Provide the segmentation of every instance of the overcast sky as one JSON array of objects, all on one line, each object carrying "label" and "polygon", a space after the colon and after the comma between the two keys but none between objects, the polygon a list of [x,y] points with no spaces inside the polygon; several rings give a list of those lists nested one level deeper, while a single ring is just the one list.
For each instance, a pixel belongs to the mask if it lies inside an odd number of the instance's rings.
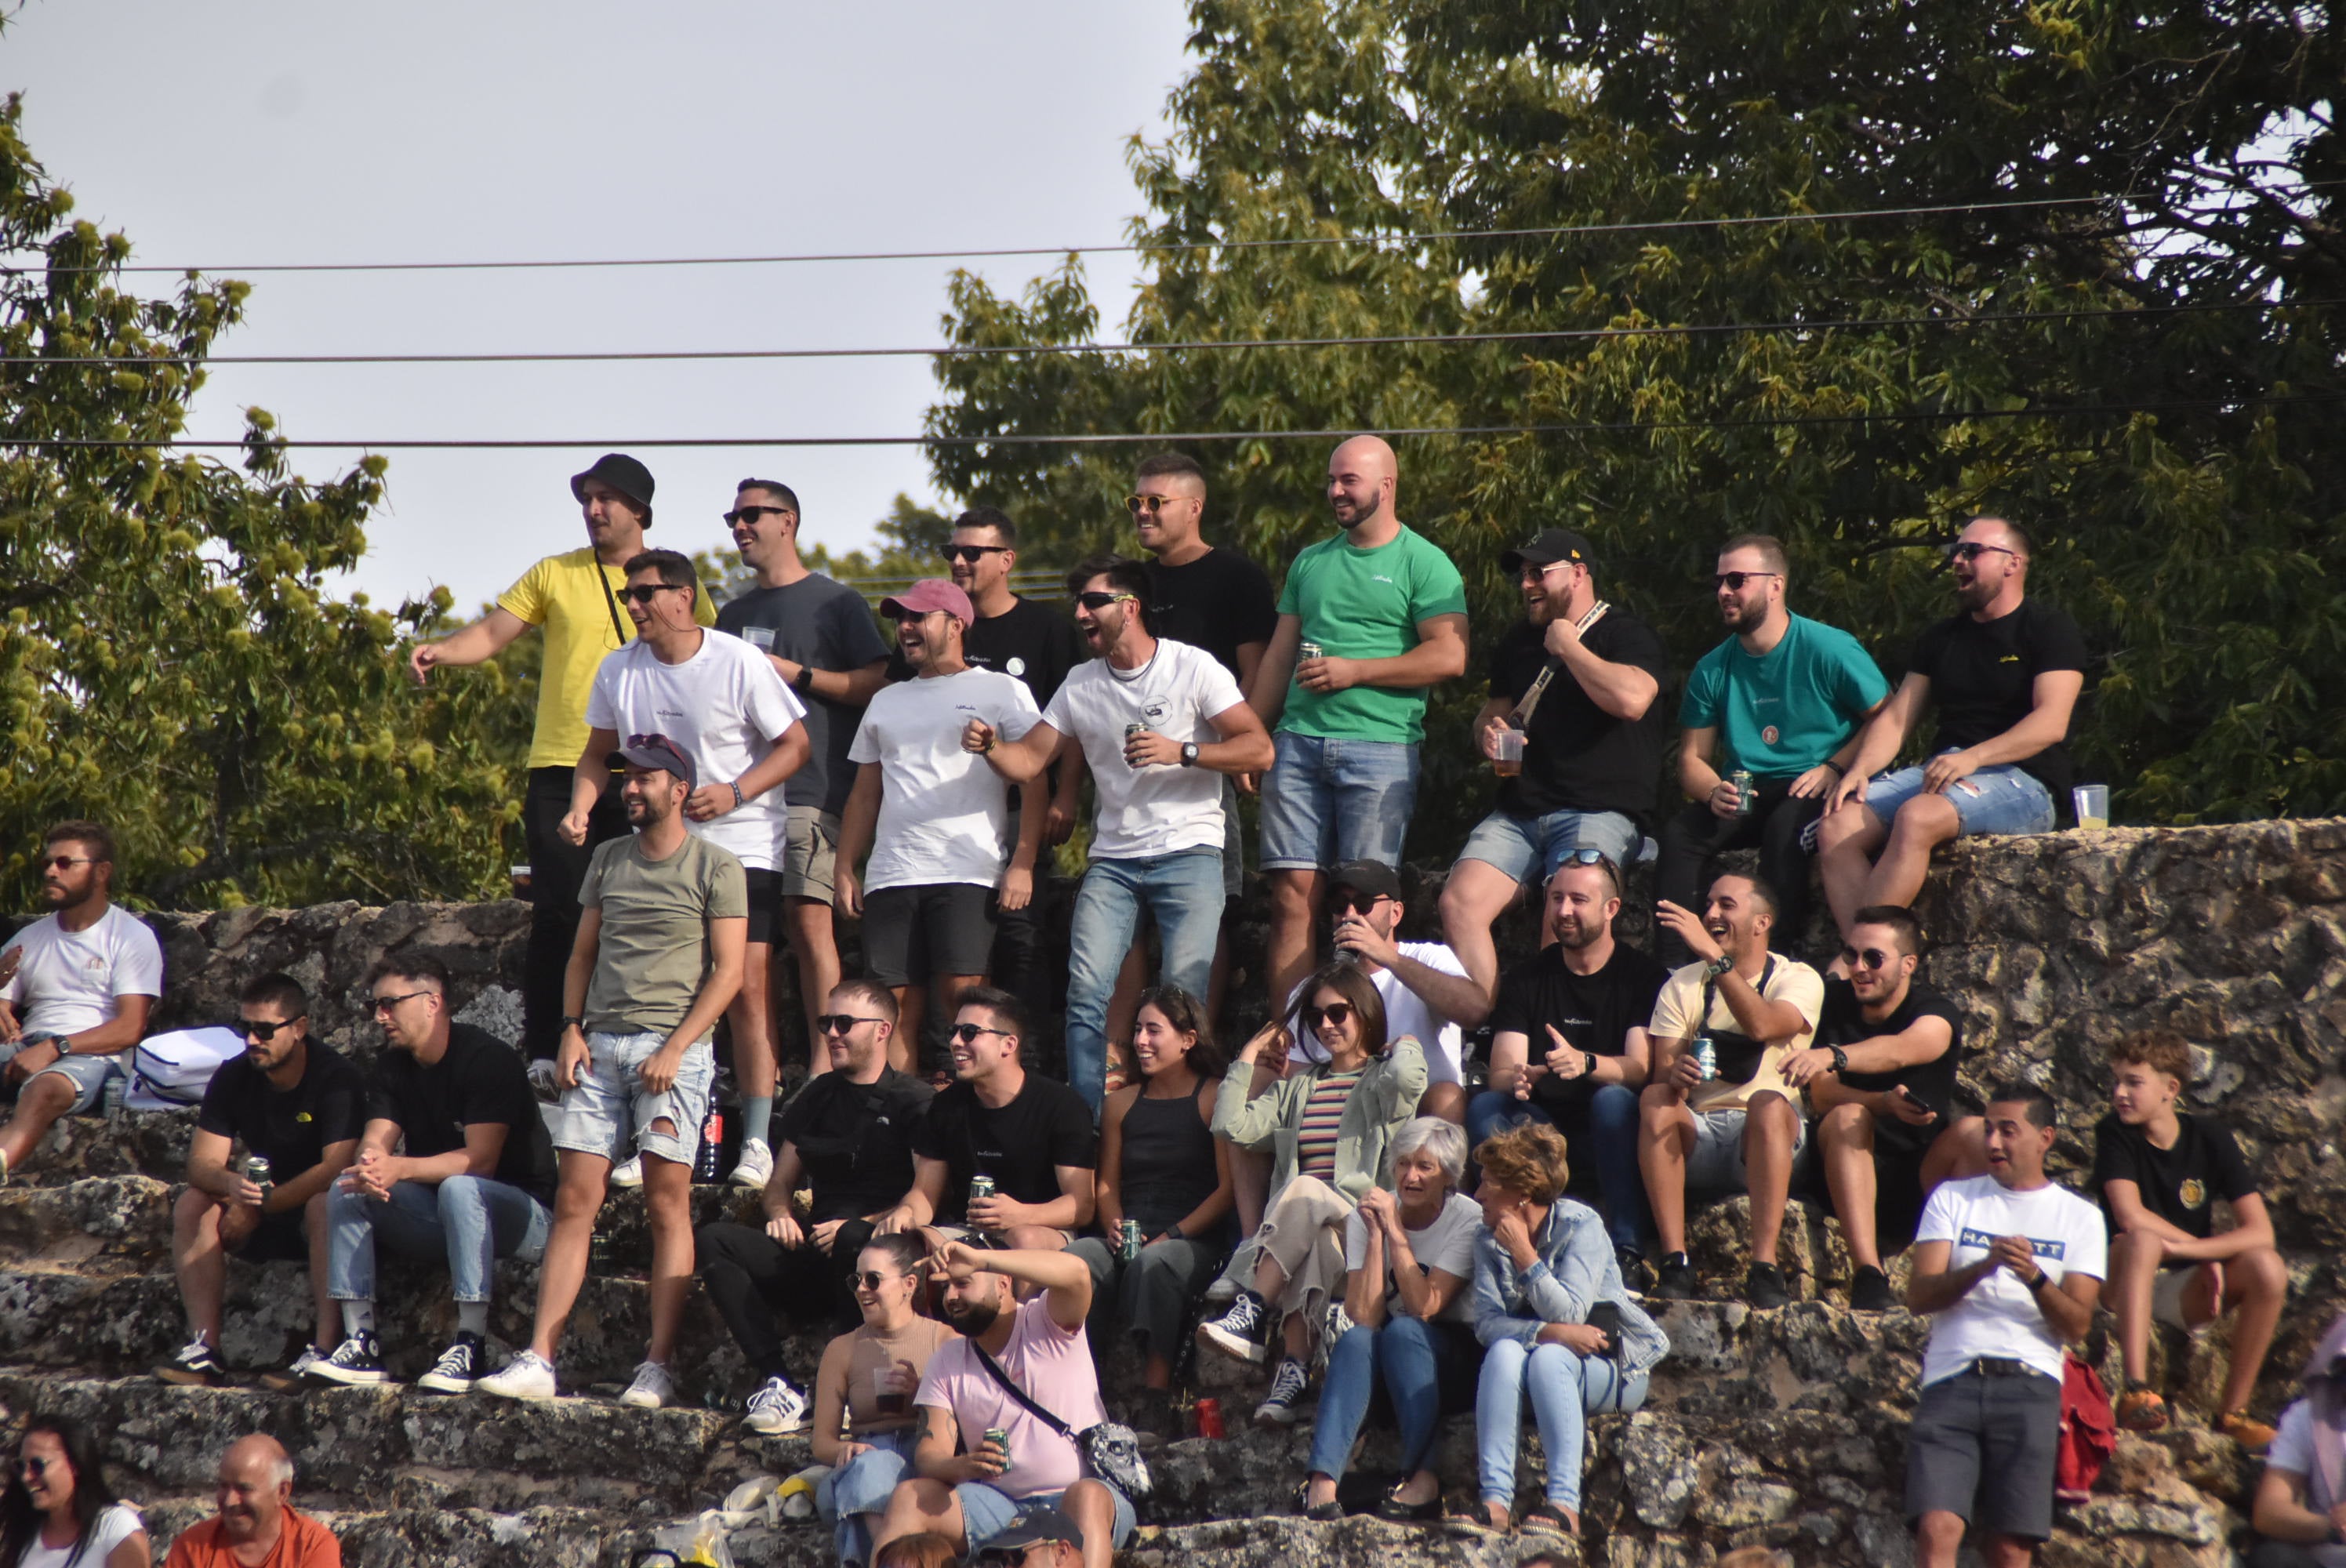
[{"label": "overcast sky", "polygon": [[[378,9],[289,0],[30,0],[0,39],[6,87],[25,92],[26,141],[87,219],[132,237],[137,260],[224,267],[273,262],[591,258],[1118,243],[1139,202],[1123,159],[1129,135],[1162,137],[1164,99],[1186,69],[1179,0],[1036,0],[982,6],[901,0],[887,5],[425,3]],[[342,439],[544,437],[581,443],[576,450],[395,453],[358,585],[387,600],[445,583],[467,614],[542,555],[584,543],[566,480],[613,441],[638,436],[914,434],[935,387],[924,357],[882,360],[626,365],[216,368],[197,403],[196,436],[234,436],[248,403],[270,409],[289,436]],[[949,261],[651,270],[281,275],[255,272],[246,322],[215,345],[220,353],[416,352],[933,345]],[[855,548],[899,490],[933,501],[919,449],[645,452],[658,482],[655,543],[719,548],[734,480],[754,472],[799,488],[810,541]],[[1127,256],[1088,261],[1105,332],[1120,326],[1134,272]],[[1014,289],[1051,263],[1042,259],[973,263],[998,290]],[[322,475],[355,453],[298,453],[301,471]]]}]

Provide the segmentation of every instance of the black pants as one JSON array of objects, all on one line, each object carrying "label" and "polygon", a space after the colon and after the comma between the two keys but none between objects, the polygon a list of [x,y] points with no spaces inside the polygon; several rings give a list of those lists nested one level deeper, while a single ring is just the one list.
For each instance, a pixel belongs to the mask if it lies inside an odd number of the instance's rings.
[{"label": "black pants", "polygon": [[576,848],[561,838],[557,827],[569,809],[575,769],[551,767],[530,769],[525,793],[524,823],[529,860],[533,917],[524,974],[524,1055],[551,1059],[558,1050],[561,1030],[564,977],[580,921],[578,896],[594,847],[629,831],[617,787],[607,789],[590,816],[587,844]]},{"label": "black pants", "polygon": [[2273,1540],[2259,1538],[2248,1555],[2248,1568],[2319,1568],[2311,1547]]},{"label": "black pants", "polygon": [[[1748,816],[1720,818],[1704,802],[1690,803],[1664,825],[1658,842],[1656,896],[1702,913],[1703,878],[1712,856],[1727,850],[1759,846],[1759,873],[1775,891],[1781,903],[1771,944],[1778,952],[1796,952],[1804,942],[1810,903],[1810,852],[1800,845],[1800,835],[1822,814],[1823,796],[1798,799],[1788,793],[1791,779],[1762,780],[1756,786],[1753,809]],[[1674,967],[1691,961],[1681,942],[1665,935],[1658,956]]]},{"label": "black pants", "polygon": [[712,1302],[760,1380],[788,1374],[777,1315],[786,1316],[798,1324],[840,1332],[861,1319],[849,1282],[858,1255],[872,1236],[872,1225],[862,1218],[843,1223],[829,1255],[809,1241],[795,1248],[787,1248],[760,1227],[728,1222],[707,1224],[695,1232],[697,1271]]}]

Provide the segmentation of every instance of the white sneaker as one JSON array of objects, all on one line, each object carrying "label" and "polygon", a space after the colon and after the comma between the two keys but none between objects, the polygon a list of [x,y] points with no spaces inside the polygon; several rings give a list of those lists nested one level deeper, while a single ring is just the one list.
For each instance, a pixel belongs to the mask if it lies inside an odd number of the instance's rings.
[{"label": "white sneaker", "polygon": [[499,1371],[474,1382],[475,1390],[501,1398],[538,1400],[556,1399],[558,1391],[554,1365],[529,1349],[523,1349]]},{"label": "white sneaker", "polygon": [[746,1139],[742,1145],[737,1164],[730,1176],[730,1181],[737,1186],[752,1189],[763,1189],[772,1173],[773,1156],[769,1145],[762,1139]]},{"label": "white sneaker", "polygon": [[648,1360],[638,1365],[629,1387],[619,1397],[620,1404],[633,1408],[650,1410],[659,1409],[674,1397],[674,1384],[666,1366]]},{"label": "white sneaker", "polygon": [[1233,1275],[1226,1273],[1211,1282],[1204,1294],[1203,1300],[1209,1305],[1223,1306],[1235,1300],[1241,1288],[1239,1279]]},{"label": "white sneaker", "polygon": [[641,1157],[638,1154],[614,1166],[607,1178],[609,1186],[623,1188],[634,1188],[642,1186],[643,1178]]},{"label": "white sneaker", "polygon": [[810,1425],[811,1404],[806,1396],[780,1376],[770,1378],[748,1397],[743,1425],[750,1431],[766,1436],[786,1436],[803,1431]]}]

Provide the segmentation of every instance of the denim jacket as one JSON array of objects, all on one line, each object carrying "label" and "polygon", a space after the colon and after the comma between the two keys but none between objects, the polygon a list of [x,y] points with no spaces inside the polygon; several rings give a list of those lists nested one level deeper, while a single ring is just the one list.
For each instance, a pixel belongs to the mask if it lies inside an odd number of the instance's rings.
[{"label": "denim jacket", "polygon": [[[1341,1112],[1331,1187],[1355,1202],[1372,1187],[1389,1179],[1392,1139],[1415,1114],[1428,1077],[1423,1050],[1414,1036],[1402,1036],[1367,1064]],[[1297,1172],[1300,1120],[1312,1090],[1328,1070],[1323,1063],[1300,1071],[1250,1100],[1254,1068],[1250,1063],[1232,1063],[1219,1094],[1211,1129],[1214,1135],[1248,1150],[1272,1149],[1276,1160],[1270,1191],[1276,1196]]]},{"label": "denim jacket", "polygon": [[1631,1376],[1648,1370],[1669,1352],[1667,1336],[1626,1292],[1611,1240],[1598,1214],[1585,1204],[1561,1196],[1552,1207],[1534,1242],[1538,1258],[1519,1274],[1511,1257],[1487,1227],[1476,1237],[1474,1289],[1474,1330],[1484,1347],[1510,1339],[1529,1347],[1547,1323],[1585,1323],[1591,1305],[1599,1299],[1616,1302],[1620,1307],[1625,1369]]}]

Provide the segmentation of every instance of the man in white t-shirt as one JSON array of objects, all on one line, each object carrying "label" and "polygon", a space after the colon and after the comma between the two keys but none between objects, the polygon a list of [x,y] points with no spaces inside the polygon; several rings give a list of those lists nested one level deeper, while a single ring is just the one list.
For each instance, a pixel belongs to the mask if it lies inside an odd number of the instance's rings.
[{"label": "man in white t-shirt", "polygon": [[1022,740],[1040,717],[1025,683],[1011,675],[970,666],[963,641],[976,615],[968,595],[948,580],[928,578],[882,602],[881,614],[896,622],[900,649],[914,677],[882,688],[871,700],[848,754],[859,771],[844,809],[835,859],[834,900],[844,917],[862,920],[866,972],[899,997],[901,1023],[890,1042],[890,1061],[899,1071],[913,1071],[925,1002],[914,982],[931,986],[936,1017],[953,1019],[962,993],[985,982],[999,912],[1027,907],[1046,819],[1048,789],[1038,778],[1021,784],[1016,843],[1010,842],[1009,784],[962,744],[968,724],[982,720],[1006,740]]},{"label": "man in white t-shirt", "polygon": [[[770,989],[773,934],[780,916],[788,816],[782,784],[811,754],[803,708],[763,653],[741,638],[697,625],[698,579],[690,558],[673,551],[654,549],[629,560],[622,596],[638,636],[598,666],[587,700],[588,739],[575,773],[571,810],[559,830],[571,844],[586,843],[595,806],[610,785],[612,755],[639,736],[663,735],[694,762],[699,782],[684,807],[688,831],[734,854],[744,869],[750,913],[743,982],[728,1012],[742,1108],[743,1139],[733,1182],[761,1189],[772,1167],[768,1135],[778,1076],[778,1054]],[[641,1166],[632,1157],[611,1174],[615,1186],[638,1185]]]},{"label": "man in white t-shirt", "polygon": [[159,944],[149,927],[109,902],[115,850],[110,831],[94,821],[66,821],[50,828],[41,865],[43,898],[52,911],[17,932],[0,952],[0,1079],[15,1101],[14,1114],[0,1132],[0,1184],[32,1151],[57,1119],[97,1105],[107,1079],[125,1075],[124,1054],[141,1039],[161,990],[163,965]]},{"label": "man in white t-shirt", "polygon": [[[1822,1013],[1823,981],[1814,968],[1769,950],[1779,908],[1775,892],[1758,877],[1731,873],[1714,879],[1702,916],[1666,900],[1658,904],[1658,924],[1682,942],[1697,962],[1673,972],[1658,998],[1648,1034],[1652,1060],[1647,1086],[1641,1091],[1638,1157],[1661,1253],[1656,1298],[1691,1299],[1698,1283],[1685,1247],[1686,1197],[1688,1189],[1749,1193],[1751,1262],[1743,1290],[1746,1303],[1763,1309],[1782,1307],[1791,1299],[1775,1259],[1793,1165],[1807,1138],[1807,1123],[1780,1072],[1785,1057],[1806,1047]],[[1712,1064],[1707,1072],[1696,1042],[1708,1042]]]},{"label": "man in white t-shirt", "polygon": [[1929,1197],[1920,1224],[1906,1300],[1912,1312],[1932,1315],[1919,1402],[1908,1440],[1906,1506],[1922,1568],[1953,1568],[1968,1523],[1982,1527],[1981,1556],[1993,1568],[2023,1568],[2051,1531],[2066,1346],[2083,1339],[2091,1326],[2106,1266],[2106,1230],[2097,1207],[2049,1180],[2043,1163],[2057,1135],[2057,1110],[2044,1090],[2012,1082],[1992,1090],[1984,1118],[1989,1175],[1943,1183]]},{"label": "man in white t-shirt", "polygon": [[962,742],[1007,780],[1024,784],[1071,752],[1079,751],[1094,779],[1096,800],[1089,863],[1073,912],[1066,1031],[1069,1081],[1097,1115],[1105,1095],[1107,1003],[1146,906],[1163,937],[1163,980],[1205,1001],[1224,907],[1221,860],[1226,829],[1220,776],[1264,770],[1276,758],[1268,732],[1223,665],[1199,647],[1154,636],[1148,623],[1148,576],[1140,563],[1101,555],[1082,563],[1066,576],[1078,627],[1095,657],[1068,674],[1037,724],[1020,740],[1005,743],[984,719],[971,719]]}]

